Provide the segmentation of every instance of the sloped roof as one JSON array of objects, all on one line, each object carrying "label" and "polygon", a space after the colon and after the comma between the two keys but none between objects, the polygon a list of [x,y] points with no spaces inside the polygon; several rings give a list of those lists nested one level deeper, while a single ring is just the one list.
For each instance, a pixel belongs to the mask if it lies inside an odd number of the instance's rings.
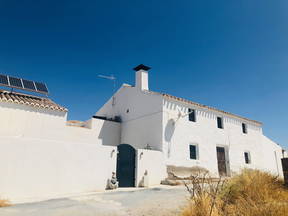
[{"label": "sloped roof", "polygon": [[13,103],[26,105],[43,109],[55,110],[65,112],[69,111],[64,107],[62,106],[57,104],[50,99],[48,98],[39,97],[20,93],[6,91],[0,90],[0,101],[3,102]]},{"label": "sloped roof", "polygon": [[165,98],[174,100],[190,104],[203,108],[214,111],[225,114],[226,115],[236,118],[241,119],[243,120],[252,122],[259,125],[262,125],[262,122],[261,122],[254,120],[249,119],[232,113],[221,110],[216,108],[201,104],[195,102],[182,98],[171,95],[164,93],[154,92],[149,90],[148,92],[154,94],[159,94],[163,96]]}]

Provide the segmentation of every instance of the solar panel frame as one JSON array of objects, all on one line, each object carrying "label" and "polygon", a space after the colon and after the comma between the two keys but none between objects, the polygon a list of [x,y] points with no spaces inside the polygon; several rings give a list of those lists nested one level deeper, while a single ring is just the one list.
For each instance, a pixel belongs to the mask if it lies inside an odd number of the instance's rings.
[{"label": "solar panel frame", "polygon": [[22,79],[23,87],[25,90],[34,91],[36,91],[36,87],[34,81],[26,80],[27,79]]},{"label": "solar panel frame", "polygon": [[23,84],[21,79],[19,78],[8,76],[10,86],[13,87],[23,89]]},{"label": "solar panel frame", "polygon": [[49,93],[48,89],[45,83],[38,82],[34,82],[36,87],[36,89],[39,93],[40,92],[47,94]]},{"label": "solar panel frame", "polygon": [[8,77],[9,76],[0,74],[0,84],[3,85],[9,86],[9,82]]},{"label": "solar panel frame", "polygon": [[34,92],[42,94],[48,95],[49,93],[47,86],[45,83],[28,80],[15,77],[6,75],[0,74],[0,86],[4,86],[10,88],[12,88]]}]

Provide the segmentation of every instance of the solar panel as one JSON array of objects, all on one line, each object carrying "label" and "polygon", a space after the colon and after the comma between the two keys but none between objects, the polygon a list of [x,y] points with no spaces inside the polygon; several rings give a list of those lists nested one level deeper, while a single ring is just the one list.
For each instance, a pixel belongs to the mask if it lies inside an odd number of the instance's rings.
[{"label": "solar panel", "polygon": [[36,89],[33,81],[27,80],[22,79],[22,82],[25,90],[26,89],[35,91]]},{"label": "solar panel", "polygon": [[37,91],[41,92],[48,93],[48,90],[45,84],[43,83],[35,82],[35,84]]},{"label": "solar panel", "polygon": [[21,79],[13,77],[10,77],[9,75],[9,82],[11,87],[22,88],[23,88],[22,84]]},{"label": "solar panel", "polygon": [[0,86],[2,86],[19,89],[29,91],[31,91],[43,94],[49,94],[48,89],[45,83],[31,81],[31,80],[22,79],[10,76],[0,74]]},{"label": "solar panel", "polygon": [[7,85],[9,85],[8,78],[6,75],[1,75],[0,73],[0,84]]}]

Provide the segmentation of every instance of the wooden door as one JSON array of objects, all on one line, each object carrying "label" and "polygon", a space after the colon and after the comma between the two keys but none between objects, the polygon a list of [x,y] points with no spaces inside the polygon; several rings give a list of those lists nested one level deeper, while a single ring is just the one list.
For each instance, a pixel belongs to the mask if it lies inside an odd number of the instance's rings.
[{"label": "wooden door", "polygon": [[227,176],[227,168],[226,164],[227,164],[225,153],[225,148],[223,147],[216,147],[217,153],[218,170],[220,176]]},{"label": "wooden door", "polygon": [[288,187],[288,158],[284,158],[280,159],[282,160],[282,165],[284,177],[285,185],[287,185]]}]

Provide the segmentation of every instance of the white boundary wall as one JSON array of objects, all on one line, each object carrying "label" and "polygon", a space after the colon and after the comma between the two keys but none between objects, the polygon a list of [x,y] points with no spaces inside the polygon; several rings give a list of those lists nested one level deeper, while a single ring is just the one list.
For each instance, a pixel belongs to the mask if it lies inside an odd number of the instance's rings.
[{"label": "white boundary wall", "polygon": [[0,170],[1,175],[0,182],[0,192],[1,196],[14,202],[44,199],[100,190],[105,190],[107,181],[111,176],[112,171],[115,171],[116,157],[112,152],[116,152],[116,147],[100,146],[92,144],[78,143],[69,143],[52,141],[35,139],[20,138],[0,137],[0,159],[1,157]]},{"label": "white boundary wall", "polygon": [[28,106],[9,103],[0,103],[0,197],[6,198],[14,202],[23,202],[39,200],[89,192],[100,190],[105,190],[108,180],[116,170],[117,145],[120,143],[120,124],[118,123],[96,119],[90,119],[86,124],[86,128],[70,126],[66,126],[66,114],[67,113],[30,107]]},{"label": "white boundary wall", "polygon": [[161,181],[165,179],[167,176],[166,167],[163,153],[160,151],[149,150],[143,149],[138,149],[136,152],[136,186],[143,186],[144,175],[147,170],[148,181],[148,185],[144,185],[147,186],[160,185]]}]

